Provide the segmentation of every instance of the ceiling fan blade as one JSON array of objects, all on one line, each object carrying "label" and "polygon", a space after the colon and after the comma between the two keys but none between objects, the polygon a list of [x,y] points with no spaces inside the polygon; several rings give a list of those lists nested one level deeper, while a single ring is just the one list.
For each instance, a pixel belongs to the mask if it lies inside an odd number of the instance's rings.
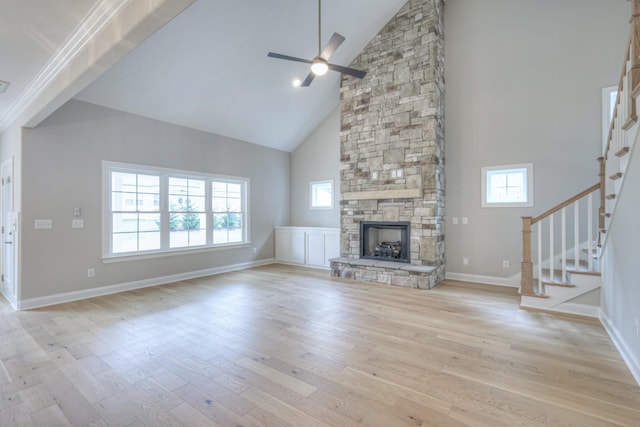
[{"label": "ceiling fan blade", "polygon": [[351,68],[333,64],[327,64],[329,69],[353,76],[362,79],[366,74],[366,72],[364,71],[359,70]]},{"label": "ceiling fan blade", "polygon": [[290,56],[271,52],[268,52],[268,57],[287,60],[292,61],[305,63],[309,64],[313,63],[311,62],[313,61],[300,58]]},{"label": "ceiling fan blade", "polygon": [[303,82],[302,81],[301,87],[306,87],[310,86],[310,85],[313,80],[315,76],[316,75],[312,72],[310,72]]},{"label": "ceiling fan blade", "polygon": [[334,32],[326,46],[320,55],[320,57],[327,61],[328,61],[337,48],[344,42],[345,39],[346,38],[339,34]]}]

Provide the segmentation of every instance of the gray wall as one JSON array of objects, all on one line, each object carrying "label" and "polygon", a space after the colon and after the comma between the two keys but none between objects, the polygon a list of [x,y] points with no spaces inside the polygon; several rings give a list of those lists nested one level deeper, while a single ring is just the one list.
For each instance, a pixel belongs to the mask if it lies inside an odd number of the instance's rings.
[{"label": "gray wall", "polygon": [[[601,150],[601,88],[617,84],[629,27],[630,5],[626,0],[495,0],[487,1],[465,0],[448,0],[445,4],[446,117],[445,140],[446,152],[447,272],[504,278],[518,274],[521,255],[521,216],[534,216],[598,182],[598,166],[596,160]],[[480,174],[481,166],[534,162],[535,191],[533,208],[481,208],[480,191]],[[451,217],[469,217],[469,225],[452,225]],[[501,260],[510,260],[511,269],[503,269]],[[462,265],[463,257],[469,258],[469,266]]]},{"label": "gray wall", "polygon": [[[22,300],[103,286],[273,258],[274,254],[273,226],[289,224],[289,207],[290,157],[288,153],[153,120],[72,100],[58,110],[39,126],[23,132],[23,170],[22,203],[23,219],[22,250],[26,255],[22,260]],[[132,163],[202,172],[217,173],[250,178],[250,213],[251,247],[209,251],[141,260],[106,263],[101,263],[102,231],[102,160]],[[71,229],[72,207],[81,206],[85,229]],[[34,219],[53,219],[53,230],[33,230]],[[96,277],[87,279],[88,267],[95,267]],[[253,247],[257,248],[257,254],[253,254]]]},{"label": "gray wall", "polygon": [[635,371],[636,379],[640,382],[640,338],[637,334],[636,327],[636,322],[640,322],[640,281],[638,273],[638,263],[640,259],[640,224],[638,220],[640,209],[640,144],[636,139],[635,144],[622,188],[603,251],[602,260],[602,275],[603,283],[601,295],[601,311],[607,325],[614,330],[612,335],[618,343],[624,345],[627,355],[634,359],[631,363]]},{"label": "gray wall", "polygon": [[[291,154],[291,225],[295,226],[340,227],[339,188],[340,190],[339,173],[340,147],[339,131],[340,123],[339,108],[335,108],[319,125]],[[329,180],[334,180],[334,208],[330,210],[310,210],[310,181]]]}]

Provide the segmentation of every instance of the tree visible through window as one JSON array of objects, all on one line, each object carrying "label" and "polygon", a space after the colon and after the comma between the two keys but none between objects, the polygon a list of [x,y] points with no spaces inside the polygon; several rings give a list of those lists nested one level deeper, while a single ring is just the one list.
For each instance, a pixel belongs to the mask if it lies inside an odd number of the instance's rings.
[{"label": "tree visible through window", "polygon": [[243,226],[244,206],[242,194],[243,194],[243,186],[240,182],[220,181],[212,181],[211,186],[212,201],[213,221],[213,240],[214,244],[234,243],[243,241]]}]

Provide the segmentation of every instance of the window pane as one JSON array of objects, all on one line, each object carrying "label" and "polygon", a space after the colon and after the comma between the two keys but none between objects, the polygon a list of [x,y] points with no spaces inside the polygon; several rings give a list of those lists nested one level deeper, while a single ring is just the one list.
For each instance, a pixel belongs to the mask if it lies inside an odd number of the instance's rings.
[{"label": "window pane", "polygon": [[191,179],[189,180],[188,181],[188,194],[191,196],[204,196],[205,194],[205,181],[203,180],[195,180]]},{"label": "window pane", "polygon": [[134,213],[132,214],[113,214],[113,218],[112,227],[114,233],[129,232],[137,232],[138,220],[138,215]]},{"label": "window pane", "polygon": [[187,208],[186,197],[182,196],[169,195],[169,210],[172,211],[179,212],[183,212],[187,210]]},{"label": "window pane", "polygon": [[112,192],[112,211],[136,211],[136,193]]},{"label": "window pane", "polygon": [[160,214],[139,214],[139,231],[160,231]]},{"label": "window pane", "polygon": [[242,191],[242,184],[228,183],[227,185],[228,197],[239,198],[241,197]]},{"label": "window pane", "polygon": [[215,197],[226,197],[227,195],[227,183],[221,182],[214,182],[216,181],[212,182],[212,196]]},{"label": "window pane", "polygon": [[222,244],[227,243],[229,242],[227,229],[214,229],[213,232],[213,243],[216,244]]},{"label": "window pane", "polygon": [[226,198],[214,197],[212,200],[212,208],[213,212],[226,212],[227,210],[227,200]]},{"label": "window pane", "polygon": [[116,172],[112,172],[111,179],[111,191],[130,191],[136,192],[136,174]]},{"label": "window pane", "polygon": [[189,246],[198,246],[206,244],[206,216],[207,215],[203,214],[198,215],[199,223],[199,227],[195,228],[189,230]]},{"label": "window pane", "polygon": [[138,175],[138,193],[147,193],[158,194],[159,190],[160,176],[144,175]]},{"label": "window pane", "polygon": [[205,197],[195,196],[190,196],[187,200],[187,210],[193,212],[204,212],[205,210]]},{"label": "window pane", "polygon": [[160,249],[160,231],[156,232],[147,232],[139,233],[139,251],[155,250]]},{"label": "window pane", "polygon": [[241,212],[242,208],[242,203],[241,199],[229,199],[228,204],[228,210],[231,212]]},{"label": "window pane", "polygon": [[311,182],[310,189],[311,187],[311,208],[332,208],[333,204],[333,182]]},{"label": "window pane", "polygon": [[170,232],[170,247],[172,248],[187,247],[189,243],[189,238],[188,231],[181,228]]},{"label": "window pane", "polygon": [[169,178],[169,194],[176,195],[188,195],[188,180],[181,178]]},{"label": "window pane", "polygon": [[137,233],[114,233],[112,240],[112,248],[113,253],[120,253],[133,252],[137,251]]}]

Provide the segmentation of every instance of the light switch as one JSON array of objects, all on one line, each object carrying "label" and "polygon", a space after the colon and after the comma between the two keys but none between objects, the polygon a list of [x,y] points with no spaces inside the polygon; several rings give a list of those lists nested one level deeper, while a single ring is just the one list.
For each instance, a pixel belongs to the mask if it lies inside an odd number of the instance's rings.
[{"label": "light switch", "polygon": [[457,225],[459,221],[458,222],[458,217],[453,217],[452,220],[453,225]]},{"label": "light switch", "polygon": [[462,224],[466,225],[467,223],[468,225],[468,217],[462,217]]},{"label": "light switch", "polygon": [[84,227],[84,223],[83,219],[73,219],[72,222],[72,228],[82,228]]},{"label": "light switch", "polygon": [[52,220],[36,219],[34,222],[34,228],[37,229],[51,229],[52,227]]}]

